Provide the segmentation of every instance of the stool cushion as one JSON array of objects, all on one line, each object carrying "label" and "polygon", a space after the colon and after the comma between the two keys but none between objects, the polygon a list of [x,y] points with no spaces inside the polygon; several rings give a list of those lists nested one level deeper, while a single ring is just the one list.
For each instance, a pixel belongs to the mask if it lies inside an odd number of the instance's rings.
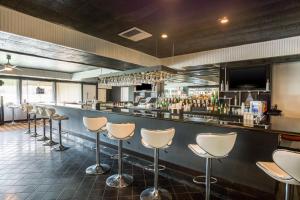
[{"label": "stool cushion", "polygon": [[67,116],[61,115],[53,115],[52,119],[55,120],[59,121],[64,120],[68,120],[69,118]]},{"label": "stool cushion", "polygon": [[278,150],[274,151],[273,155],[273,159],[276,164],[290,176],[294,179],[300,182],[300,152],[296,152],[282,149],[280,150]]},{"label": "stool cushion", "polygon": [[136,124],[130,123],[121,123],[119,124],[107,123],[106,130],[107,128],[108,137],[111,139],[119,140],[123,140],[128,139],[134,135],[135,125]]},{"label": "stool cushion", "polygon": [[300,183],[298,182],[290,176],[277,165],[273,162],[258,162],[255,164],[267,174],[274,179],[280,182],[296,185],[299,185]]},{"label": "stool cushion", "polygon": [[105,117],[83,117],[83,123],[84,125],[89,131],[94,132],[98,132],[103,129],[106,125],[107,122],[107,118]]},{"label": "stool cushion", "polygon": [[189,143],[188,148],[192,150],[192,152],[201,157],[208,158],[213,158],[215,157],[211,155],[206,152],[197,144],[190,144]]},{"label": "stool cushion", "polygon": [[173,128],[168,129],[164,130],[150,130],[142,128],[141,131],[142,140],[141,141],[144,146],[148,148],[166,148],[170,146],[172,142],[172,140],[175,134],[175,129]]}]

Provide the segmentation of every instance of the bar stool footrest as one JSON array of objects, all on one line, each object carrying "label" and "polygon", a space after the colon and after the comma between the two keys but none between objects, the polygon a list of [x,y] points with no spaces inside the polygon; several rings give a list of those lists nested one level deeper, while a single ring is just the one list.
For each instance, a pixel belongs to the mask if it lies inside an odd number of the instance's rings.
[{"label": "bar stool footrest", "polygon": [[[116,160],[119,158],[119,154],[113,154],[115,155],[111,155],[110,158]],[[122,160],[125,159],[126,159],[130,156],[127,154],[123,154],[122,156]]]},{"label": "bar stool footrest", "polygon": [[[154,171],[154,166],[152,163],[151,165],[145,166],[144,169],[148,171]],[[159,165],[158,168],[159,171],[162,171],[166,169],[166,166],[162,165]]]},{"label": "bar stool footrest", "polygon": [[[205,185],[205,179],[206,179],[205,175],[200,175],[202,176],[197,176],[193,178],[193,182],[197,184],[201,184]],[[214,177],[210,177],[210,183],[213,184],[217,183],[217,178]]]}]

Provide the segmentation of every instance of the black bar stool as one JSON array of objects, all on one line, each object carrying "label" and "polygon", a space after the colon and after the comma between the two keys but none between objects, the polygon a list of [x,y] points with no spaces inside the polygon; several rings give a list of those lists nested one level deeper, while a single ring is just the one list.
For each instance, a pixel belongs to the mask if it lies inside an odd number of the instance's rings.
[{"label": "black bar stool", "polygon": [[36,106],[33,106],[33,108],[30,113],[30,115],[33,115],[34,119],[34,131],[32,135],[31,133],[31,137],[37,137],[41,135],[37,134],[37,117],[38,111]]},{"label": "black bar stool", "polygon": [[53,129],[52,128],[53,122],[52,124],[53,120],[52,119],[55,114],[56,110],[53,108],[45,108],[46,113],[49,120],[49,141],[43,144],[45,146],[52,146],[58,144],[57,142],[53,141],[52,136]]},{"label": "black bar stool", "polygon": [[33,106],[27,103],[25,103],[21,105],[21,107],[22,111],[26,114],[27,118],[27,122],[28,128],[24,133],[25,134],[31,134],[31,119],[30,112],[32,111],[33,107]]},{"label": "black bar stool", "polygon": [[43,121],[43,136],[39,139],[37,140],[40,141],[46,141],[50,139],[47,137],[46,136],[46,119],[48,119],[47,114],[45,110],[45,107],[41,107],[39,106],[37,107],[38,113],[41,117]]}]

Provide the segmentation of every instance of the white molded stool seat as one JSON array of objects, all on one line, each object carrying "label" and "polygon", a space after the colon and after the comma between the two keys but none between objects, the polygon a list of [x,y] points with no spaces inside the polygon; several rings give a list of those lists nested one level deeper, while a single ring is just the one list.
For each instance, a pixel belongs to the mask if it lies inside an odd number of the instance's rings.
[{"label": "white molded stool seat", "polygon": [[130,123],[123,123],[119,124],[107,123],[107,126],[106,126],[109,139],[118,140],[118,174],[113,175],[107,178],[106,181],[106,185],[112,187],[118,188],[122,188],[126,187],[132,183],[133,182],[133,178],[131,175],[125,174],[122,171],[122,141],[130,138],[134,135],[135,125],[136,124]]},{"label": "white molded stool seat", "polygon": [[45,109],[45,107],[38,106],[37,109],[38,113],[41,117],[43,121],[43,134],[42,138],[38,139],[38,141],[46,141],[50,139],[47,137],[46,136],[46,120],[48,117],[47,118],[47,113]]},{"label": "white molded stool seat", "polygon": [[46,107],[45,110],[47,118],[48,116],[49,124],[49,141],[45,143],[44,142],[44,146],[52,146],[57,144],[57,142],[53,141],[52,138],[52,119],[54,115],[55,117],[56,110],[53,108]]},{"label": "white molded stool seat", "polygon": [[55,147],[54,150],[59,151],[64,151],[70,148],[65,146],[62,143],[62,128],[61,124],[63,120],[68,120],[69,118],[68,116],[62,115],[54,114],[52,117],[53,120],[58,121],[58,125],[59,131],[58,129],[59,137],[59,146]]},{"label": "white molded stool seat", "polygon": [[141,134],[142,138],[141,141],[143,145],[147,148],[151,148],[154,149],[154,187],[149,188],[143,191],[140,195],[140,199],[143,200],[158,200],[162,199],[167,200],[172,199],[172,195],[165,189],[158,187],[158,175],[159,171],[158,167],[159,167],[158,163],[159,157],[159,149],[162,148],[167,148],[172,144],[172,140],[175,134],[175,129],[173,128],[169,128],[171,129],[161,130],[153,130],[141,129]]},{"label": "white molded stool seat", "polygon": [[103,174],[110,170],[110,166],[106,164],[101,164],[100,162],[99,135],[102,131],[103,132],[107,123],[107,118],[105,117],[83,117],[83,123],[85,127],[87,130],[96,134],[96,164],[88,167],[86,170],[86,173],[89,174],[95,174],[95,175],[99,174]]},{"label": "white molded stool seat", "polygon": [[273,161],[275,162],[257,162],[256,165],[272,178],[278,181],[286,184],[285,199],[285,200],[289,200],[290,198],[290,185],[300,185],[300,153],[281,149],[283,150],[278,150],[274,151],[273,156]]},{"label": "white molded stool seat", "polygon": [[[206,191],[206,195],[205,199],[208,200],[210,199],[210,185],[212,181],[216,182],[215,178],[211,177],[211,163],[212,159],[215,159],[227,157],[230,152],[233,148],[236,140],[237,134],[234,132],[233,132],[225,134],[205,133],[198,134],[196,137],[196,143],[198,144],[189,144],[188,146],[192,151],[194,153],[198,156],[201,157],[206,158],[206,172],[205,179]],[[198,183],[194,177],[194,182]],[[195,178],[202,177],[200,176],[199,176]]]}]

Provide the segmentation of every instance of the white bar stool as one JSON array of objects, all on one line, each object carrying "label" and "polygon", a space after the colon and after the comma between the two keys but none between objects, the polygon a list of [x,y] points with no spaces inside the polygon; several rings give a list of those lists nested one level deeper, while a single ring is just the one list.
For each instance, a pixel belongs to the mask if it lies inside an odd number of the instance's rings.
[{"label": "white bar stool", "polygon": [[37,134],[37,122],[36,124],[37,120],[37,115],[38,113],[37,106],[33,106],[33,109],[29,112],[31,113],[29,114],[34,116],[34,131],[32,135],[31,133],[31,137],[37,137],[41,135]]},{"label": "white bar stool", "polygon": [[56,110],[53,108],[45,108],[45,111],[47,116],[49,120],[49,141],[43,144],[45,146],[52,146],[58,144],[57,142],[53,141],[52,137],[52,133],[53,129],[52,128],[52,123],[53,125],[52,120],[53,116],[55,116]]},{"label": "white bar stool", "polygon": [[103,174],[110,170],[110,166],[106,164],[101,164],[100,161],[99,137],[99,134],[104,131],[105,131],[105,127],[107,122],[107,118],[105,117],[83,117],[83,123],[86,129],[89,129],[87,130],[96,134],[96,164],[88,167],[86,170],[86,174],[95,174],[95,175],[99,174]]},{"label": "white bar stool", "polygon": [[55,114],[55,115],[52,116],[52,119],[56,121],[58,121],[58,125],[59,141],[59,146],[55,147],[54,150],[57,151],[64,151],[70,148],[65,146],[62,143],[62,126],[61,124],[63,120],[68,120],[69,118],[67,116]]},{"label": "white bar stool", "polygon": [[106,185],[110,187],[121,188],[127,187],[129,185],[133,182],[133,178],[131,175],[125,174],[122,172],[123,168],[122,163],[122,141],[130,138],[134,135],[135,125],[136,124],[129,123],[115,124],[111,123],[107,123],[107,131],[109,139],[118,140],[118,157],[119,155],[118,162],[118,174],[113,175],[107,178],[106,181]]},{"label": "white bar stool", "polygon": [[224,134],[208,133],[204,133],[198,134],[196,138],[196,143],[198,144],[189,144],[188,147],[197,155],[206,159],[206,173],[205,177],[206,193],[205,199],[208,200],[210,199],[210,195],[211,175],[211,171],[212,159],[217,159],[227,157],[230,152],[233,148],[236,140],[237,135],[234,131],[230,133]]},{"label": "white bar stool", "polygon": [[38,106],[37,109],[38,113],[41,117],[43,121],[43,136],[39,139],[37,140],[40,141],[46,141],[50,139],[47,137],[46,136],[46,119],[48,118],[47,115],[45,108],[45,107]]},{"label": "white bar stool", "polygon": [[27,103],[25,103],[21,105],[21,108],[24,113],[26,113],[27,119],[28,129],[23,133],[26,134],[31,134],[31,122],[30,113],[33,108],[33,106]]},{"label": "white bar stool", "polygon": [[283,150],[278,150],[274,151],[273,156],[273,161],[275,162],[257,162],[256,165],[272,178],[280,182],[285,183],[285,200],[289,200],[291,199],[291,195],[290,193],[291,189],[291,185],[300,185],[300,153],[281,149]]},{"label": "white bar stool", "polygon": [[173,138],[175,134],[175,129],[173,128],[169,128],[171,129],[161,130],[153,130],[141,129],[141,134],[142,138],[141,141],[143,145],[147,148],[151,148],[154,149],[154,187],[148,188],[141,193],[140,195],[140,199],[143,200],[167,200],[172,199],[172,195],[165,189],[158,187],[159,163],[158,165],[159,155],[159,149],[162,149],[167,148],[171,145],[172,141]]}]

